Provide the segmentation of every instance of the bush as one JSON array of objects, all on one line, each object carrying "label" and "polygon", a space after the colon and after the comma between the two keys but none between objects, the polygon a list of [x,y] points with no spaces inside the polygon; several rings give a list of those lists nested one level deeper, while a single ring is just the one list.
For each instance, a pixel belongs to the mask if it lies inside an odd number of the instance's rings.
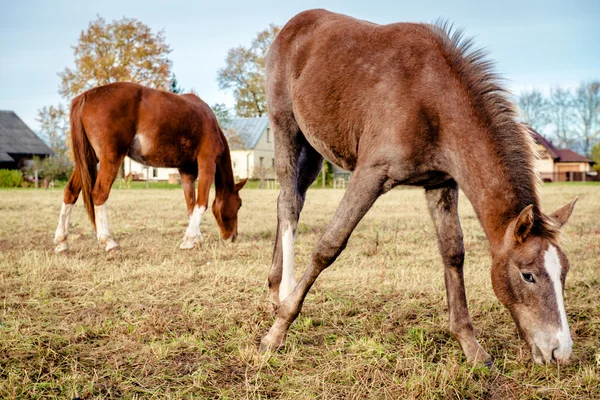
[{"label": "bush", "polygon": [[6,188],[19,187],[23,181],[23,176],[20,170],[16,170],[0,169],[0,187]]},{"label": "bush", "polygon": [[26,169],[27,175],[33,177],[37,168],[38,172],[38,178],[41,180],[46,179],[47,181],[60,180],[64,180],[68,181],[73,171],[73,164],[67,157],[54,156],[41,159],[38,157],[34,157],[33,160]]}]

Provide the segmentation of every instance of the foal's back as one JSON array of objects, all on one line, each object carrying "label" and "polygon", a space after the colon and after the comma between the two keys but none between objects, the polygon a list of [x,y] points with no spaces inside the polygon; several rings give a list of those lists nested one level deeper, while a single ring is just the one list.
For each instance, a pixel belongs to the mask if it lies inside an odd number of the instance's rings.
[{"label": "foal's back", "polygon": [[208,147],[223,150],[217,122],[208,105],[198,97],[192,94],[179,95],[127,82],[117,82],[92,89],[85,93],[85,103],[82,115],[87,134],[95,137],[90,140],[97,154],[116,147],[122,151],[126,151],[134,160],[156,167],[184,167],[196,161],[201,141],[215,142]]},{"label": "foal's back", "polygon": [[460,105],[467,101],[461,97],[444,51],[444,36],[435,31],[435,27],[425,24],[399,23],[383,26],[322,10],[309,10],[294,17],[280,32],[269,53],[267,63],[267,92],[271,96],[270,111],[275,122],[291,115],[310,144],[324,156],[349,170],[354,170],[362,146],[373,152],[376,143],[385,143],[385,148],[396,147],[395,155],[409,159],[429,148],[432,135],[437,135],[439,121],[444,115],[461,113]]}]

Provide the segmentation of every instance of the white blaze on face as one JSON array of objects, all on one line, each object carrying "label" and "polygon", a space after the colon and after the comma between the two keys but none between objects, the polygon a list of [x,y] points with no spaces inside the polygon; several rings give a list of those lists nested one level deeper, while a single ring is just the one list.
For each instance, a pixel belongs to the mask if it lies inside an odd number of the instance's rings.
[{"label": "white blaze on face", "polygon": [[550,245],[544,256],[544,264],[547,272],[553,285],[556,297],[556,303],[558,307],[558,311],[560,316],[560,327],[557,336],[559,347],[555,352],[554,356],[559,360],[570,357],[572,347],[572,341],[569,329],[564,302],[561,278],[562,269],[556,247]]},{"label": "white blaze on face", "polygon": [[294,275],[294,233],[291,224],[287,222],[282,238],[282,255],[283,259],[282,268],[282,277],[279,288],[279,298],[282,302],[293,291],[297,284]]},{"label": "white blaze on face", "polygon": [[69,234],[70,218],[72,209],[75,204],[65,204],[63,201],[62,205],[57,229],[55,235],[54,241],[57,243],[67,240],[68,232]]}]

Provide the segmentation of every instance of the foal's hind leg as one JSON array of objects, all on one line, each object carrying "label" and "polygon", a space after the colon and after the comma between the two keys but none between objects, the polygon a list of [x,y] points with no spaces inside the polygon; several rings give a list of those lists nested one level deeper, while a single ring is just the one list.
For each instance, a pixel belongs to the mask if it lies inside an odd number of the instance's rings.
[{"label": "foal's hind leg", "polygon": [[107,215],[106,204],[110,191],[124,157],[124,155],[117,158],[100,158],[100,166],[92,194],[92,198],[94,206],[97,237],[100,244],[105,246],[106,251],[117,249],[119,247],[117,243],[110,234]]},{"label": "foal's hind leg", "polygon": [[57,245],[55,249],[56,253],[68,250],[68,244],[67,240],[70,226],[70,221],[72,209],[78,198],[81,188],[81,183],[78,171],[75,169],[71,177],[64,190],[63,204],[62,205],[57,228],[55,233],[54,242]]},{"label": "foal's hind leg", "polygon": [[278,198],[278,223],[271,270],[269,276],[270,301],[275,311],[281,302],[292,292],[296,285],[294,274],[294,239],[300,213],[304,204],[307,189],[317,177],[321,169],[323,158],[306,141],[299,130],[293,133],[281,132],[276,140],[276,165],[277,173],[280,184],[280,194]]},{"label": "foal's hind leg", "polygon": [[458,188],[456,182],[452,181],[441,187],[427,189],[426,193],[429,209],[436,228],[440,250],[445,268],[445,279],[449,316],[449,329],[459,343],[465,354],[468,361],[477,362],[491,363],[491,357],[480,345],[476,339],[468,309],[465,292],[463,271],[464,253],[463,237],[458,214]]}]

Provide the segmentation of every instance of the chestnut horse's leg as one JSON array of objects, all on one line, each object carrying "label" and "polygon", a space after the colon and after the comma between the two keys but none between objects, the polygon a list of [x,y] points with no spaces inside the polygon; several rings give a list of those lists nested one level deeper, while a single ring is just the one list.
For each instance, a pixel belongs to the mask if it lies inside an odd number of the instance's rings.
[{"label": "chestnut horse's leg", "polygon": [[441,187],[426,189],[426,195],[430,212],[436,228],[440,251],[445,269],[445,279],[449,317],[449,329],[459,343],[465,354],[468,361],[491,363],[491,357],[480,345],[476,339],[468,309],[465,291],[463,274],[464,254],[463,236],[458,215],[458,188],[456,182],[452,180]]},{"label": "chestnut horse's leg", "polygon": [[81,191],[81,183],[78,171],[76,168],[71,177],[64,190],[63,202],[59,218],[58,226],[55,233],[54,242],[57,245],[55,249],[56,252],[62,252],[68,250],[68,244],[67,240],[70,224],[70,220],[72,209]]},{"label": "chestnut horse's leg", "polygon": [[119,247],[117,243],[110,234],[107,215],[106,204],[112,185],[117,175],[122,162],[123,162],[125,155],[110,157],[101,157],[99,161],[99,169],[95,184],[92,193],[92,198],[94,206],[96,226],[97,236],[98,240],[101,245],[105,245],[105,250],[110,251]]},{"label": "chestnut horse's leg", "polygon": [[323,157],[308,144],[298,129],[294,135],[282,131],[275,144],[279,143],[276,153],[277,174],[280,185],[280,194],[278,200],[278,222],[271,269],[269,274],[270,302],[275,312],[279,304],[291,293],[296,285],[294,274],[294,238],[300,213],[303,207],[307,190],[317,177],[321,169]]},{"label": "chestnut horse's leg", "polygon": [[202,217],[207,208],[209,196],[210,188],[213,181],[216,169],[216,161],[213,159],[202,159],[198,158],[198,197],[190,218],[189,224],[182,243],[179,249],[193,249],[196,243],[202,243],[203,239],[201,234],[200,227]]},{"label": "chestnut horse's leg", "polygon": [[181,183],[183,188],[186,205],[188,212],[188,217],[191,217],[193,212],[196,200],[194,187],[195,181],[197,178],[197,173],[191,173],[178,169],[181,177]]},{"label": "chestnut horse's leg", "polygon": [[311,263],[293,291],[281,303],[277,311],[277,318],[269,332],[261,341],[261,351],[270,350],[275,350],[283,346],[288,329],[299,313],[305,297],[318,275],[333,262],[345,247],[350,236],[355,227],[380,195],[384,192],[385,172],[382,167],[359,167],[355,170],[347,190],[337,210],[333,219],[318,242],[311,257]]}]

